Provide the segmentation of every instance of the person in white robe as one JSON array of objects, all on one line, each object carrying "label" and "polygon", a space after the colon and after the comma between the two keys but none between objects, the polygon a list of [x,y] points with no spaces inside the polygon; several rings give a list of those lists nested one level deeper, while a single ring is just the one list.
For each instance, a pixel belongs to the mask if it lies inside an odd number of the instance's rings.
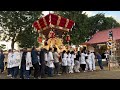
[{"label": "person in white robe", "polygon": [[12,66],[12,78],[17,78],[19,72],[20,60],[21,60],[20,53],[18,50],[14,50],[13,53]]},{"label": "person in white robe", "polygon": [[82,69],[82,71],[87,72],[85,71],[86,65],[86,60],[85,59],[86,55],[83,49],[81,52],[81,53],[80,66]]},{"label": "person in white robe", "polygon": [[48,72],[48,65],[47,67],[48,59],[48,54],[47,49],[44,56],[45,58],[45,74],[49,73]]},{"label": "person in white robe", "polygon": [[74,69],[75,72],[80,72],[79,68],[80,70],[80,61],[79,61],[81,56],[80,53],[80,52],[79,50],[76,54],[75,62]]},{"label": "person in white robe", "polygon": [[67,60],[68,56],[65,50],[62,52],[62,74],[65,73],[67,73]]},{"label": "person in white robe", "polygon": [[48,59],[47,63],[48,69],[48,76],[53,77],[53,73],[54,65],[54,61],[53,57],[52,48],[49,48],[48,56],[47,60]]},{"label": "person in white robe", "polygon": [[76,62],[74,60],[76,57],[74,53],[74,51],[72,51],[71,54],[71,64],[70,69],[70,73],[74,73],[73,69],[75,64],[74,62]]},{"label": "person in white robe", "polygon": [[70,51],[67,52],[68,58],[67,56],[67,61],[68,73],[70,73],[71,61],[71,56]]},{"label": "person in white robe", "polygon": [[92,69],[93,71],[96,70],[95,63],[95,56],[94,52],[91,52],[92,64]]},{"label": "person in white robe", "polygon": [[93,71],[92,68],[92,52],[91,54],[89,50],[88,53],[88,57],[87,62],[88,66],[87,70],[92,71]]}]

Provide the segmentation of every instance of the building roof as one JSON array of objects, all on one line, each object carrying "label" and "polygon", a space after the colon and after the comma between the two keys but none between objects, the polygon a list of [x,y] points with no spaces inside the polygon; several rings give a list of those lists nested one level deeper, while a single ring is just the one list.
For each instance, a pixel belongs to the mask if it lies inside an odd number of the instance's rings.
[{"label": "building roof", "polygon": [[120,27],[115,28],[101,31],[99,31],[93,35],[93,36],[89,41],[84,43],[85,44],[93,44],[104,43],[108,41],[109,35],[109,31],[112,31],[113,33],[113,40],[119,40],[120,38]]}]

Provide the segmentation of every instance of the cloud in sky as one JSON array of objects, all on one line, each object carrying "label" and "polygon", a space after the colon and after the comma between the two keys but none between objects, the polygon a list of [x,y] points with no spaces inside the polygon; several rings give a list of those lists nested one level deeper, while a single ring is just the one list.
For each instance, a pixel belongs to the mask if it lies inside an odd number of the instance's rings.
[{"label": "cloud in sky", "polygon": [[[85,12],[88,16],[89,17],[93,16],[99,13],[104,13],[106,17],[112,17],[120,23],[120,11],[83,11],[84,14]],[[54,12],[50,11],[43,11],[44,16],[45,15],[49,14],[49,12],[52,13]]]},{"label": "cloud in sky", "polygon": [[120,11],[83,11],[83,13],[86,13],[89,17],[92,16],[93,16],[99,13],[104,13],[106,17],[112,17],[117,21],[120,23]]}]

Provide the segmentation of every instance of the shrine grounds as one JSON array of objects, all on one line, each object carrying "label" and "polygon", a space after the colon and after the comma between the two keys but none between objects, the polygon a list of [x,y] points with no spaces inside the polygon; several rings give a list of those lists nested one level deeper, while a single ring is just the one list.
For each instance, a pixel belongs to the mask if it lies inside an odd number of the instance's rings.
[{"label": "shrine grounds", "polygon": [[[97,68],[96,71],[92,72],[84,72],[69,74],[63,74],[59,76],[55,76],[54,74],[54,77],[50,77],[42,78],[43,79],[120,79],[120,68],[117,68],[111,69],[109,72],[108,67],[106,67],[105,65],[104,70],[100,70],[98,66],[95,67]],[[9,77],[7,77],[7,71],[6,71],[2,74],[0,74],[0,79],[12,79]],[[33,79],[33,76],[31,76],[30,79]],[[19,76],[18,74],[18,78],[19,80]]]}]

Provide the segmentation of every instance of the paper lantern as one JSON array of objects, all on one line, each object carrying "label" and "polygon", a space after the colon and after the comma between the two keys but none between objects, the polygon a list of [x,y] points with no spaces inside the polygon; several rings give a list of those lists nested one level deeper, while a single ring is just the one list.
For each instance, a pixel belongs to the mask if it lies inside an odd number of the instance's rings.
[{"label": "paper lantern", "polygon": [[70,35],[67,35],[66,37],[66,41],[69,42],[70,40]]}]

